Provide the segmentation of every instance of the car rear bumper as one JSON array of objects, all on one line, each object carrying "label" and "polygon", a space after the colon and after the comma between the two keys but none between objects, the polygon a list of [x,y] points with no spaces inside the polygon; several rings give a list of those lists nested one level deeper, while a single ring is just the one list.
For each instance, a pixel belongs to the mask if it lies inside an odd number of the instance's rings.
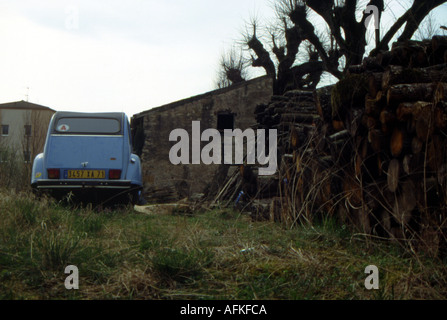
[{"label": "car rear bumper", "polygon": [[109,189],[133,189],[141,187],[134,184],[129,180],[121,180],[117,181],[105,180],[97,180],[81,181],[77,180],[73,181],[61,180],[40,180],[32,184],[33,188],[42,190],[61,189],[81,189],[86,188]]}]

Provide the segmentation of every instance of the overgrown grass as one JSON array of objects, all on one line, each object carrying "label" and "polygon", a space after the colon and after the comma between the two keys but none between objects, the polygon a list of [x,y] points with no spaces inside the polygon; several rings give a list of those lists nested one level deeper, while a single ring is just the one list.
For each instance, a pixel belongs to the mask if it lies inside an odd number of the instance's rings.
[{"label": "overgrown grass", "polygon": [[[446,261],[416,255],[397,243],[364,238],[329,218],[320,221],[311,226],[304,226],[288,229],[281,225],[268,222],[254,222],[246,215],[227,209],[202,210],[189,215],[175,214],[147,215],[135,212],[131,207],[115,210],[94,211],[88,208],[69,208],[45,199],[36,200],[29,195],[1,192],[0,197],[0,299],[266,299],[444,299],[447,295]],[[365,290],[365,266],[375,264],[379,269],[380,290]],[[64,285],[65,277],[64,270],[67,265],[77,265],[79,272],[79,290],[67,290]]]}]

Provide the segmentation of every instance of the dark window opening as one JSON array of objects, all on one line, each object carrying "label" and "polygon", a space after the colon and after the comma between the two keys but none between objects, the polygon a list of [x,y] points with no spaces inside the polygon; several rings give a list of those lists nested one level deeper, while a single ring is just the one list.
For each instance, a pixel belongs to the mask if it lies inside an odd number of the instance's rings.
[{"label": "dark window opening", "polygon": [[24,126],[25,132],[25,136],[31,136],[31,127],[32,129],[31,125],[26,125]]},{"label": "dark window opening", "polygon": [[31,152],[29,151],[24,151],[24,161],[28,163],[29,162],[31,161]]},{"label": "dark window opening", "polygon": [[7,136],[9,133],[9,125],[2,125],[2,135]]},{"label": "dark window opening", "polygon": [[132,145],[134,153],[141,157],[143,150],[145,142],[144,122],[144,118],[142,117],[140,118],[133,118],[132,121],[131,125],[132,139]]},{"label": "dark window opening", "polygon": [[2,162],[3,163],[8,161],[9,155],[7,150],[1,150],[0,153],[0,162]]},{"label": "dark window opening", "polygon": [[233,130],[234,128],[234,114],[218,114],[217,121],[217,129],[220,131],[222,131],[226,129],[230,129]]}]

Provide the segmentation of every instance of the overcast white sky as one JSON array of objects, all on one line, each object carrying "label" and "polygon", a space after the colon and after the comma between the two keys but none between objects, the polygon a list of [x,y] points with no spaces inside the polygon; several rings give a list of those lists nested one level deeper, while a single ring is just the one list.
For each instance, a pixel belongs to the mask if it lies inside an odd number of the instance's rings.
[{"label": "overcast white sky", "polygon": [[267,19],[272,15],[271,0],[162,0],[38,0],[0,0],[0,103],[21,100],[28,100],[58,110],[83,111],[123,111],[130,115],[161,105],[213,90],[220,58],[224,49],[228,49],[234,41],[239,40],[245,22],[254,15]]},{"label": "overcast white sky", "polygon": [[170,0],[166,1],[154,0],[42,0],[0,0],[0,103],[21,100],[27,100],[58,110],[91,111],[123,111],[131,115],[161,105],[213,90],[220,57],[223,49],[239,38],[243,22],[254,13],[264,10],[270,1],[250,0]]}]

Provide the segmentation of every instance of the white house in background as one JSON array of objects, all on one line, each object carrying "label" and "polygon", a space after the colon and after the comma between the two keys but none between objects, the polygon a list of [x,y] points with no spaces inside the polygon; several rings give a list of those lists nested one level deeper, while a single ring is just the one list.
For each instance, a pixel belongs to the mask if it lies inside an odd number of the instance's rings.
[{"label": "white house in background", "polygon": [[12,157],[25,162],[32,162],[34,158],[38,153],[42,152],[49,123],[52,116],[56,111],[50,108],[29,102],[21,101],[0,104],[0,161],[4,162]]}]

